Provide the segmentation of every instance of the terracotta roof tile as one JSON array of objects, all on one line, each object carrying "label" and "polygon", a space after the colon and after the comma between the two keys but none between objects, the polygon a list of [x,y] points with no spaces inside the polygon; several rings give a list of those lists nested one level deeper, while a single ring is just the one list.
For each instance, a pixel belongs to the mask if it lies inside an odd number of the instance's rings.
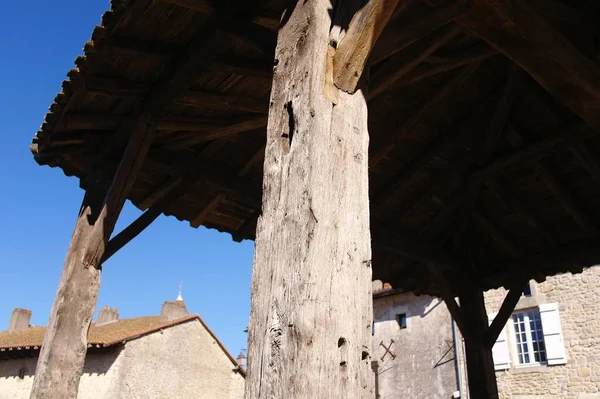
[{"label": "terracotta roof tile", "polygon": [[[97,326],[93,322],[88,333],[88,345],[107,347],[126,341],[166,328],[193,320],[198,320],[212,337],[230,360],[238,369],[242,376],[245,377],[245,371],[239,366],[237,362],[206,324],[198,315],[194,314],[167,322],[160,322],[160,316],[149,316],[126,319],[122,319],[105,325]],[[27,329],[10,333],[7,331],[0,332],[0,351],[31,349],[39,349],[43,343],[46,327],[40,327],[32,326]]]},{"label": "terracotta roof tile", "polygon": [[[168,322],[160,322],[160,316],[150,316],[124,319],[100,326],[96,326],[93,322],[88,334],[88,344],[95,346],[110,346],[125,341],[165,328],[195,319],[199,319],[199,315],[191,315]],[[0,332],[0,349],[17,349],[29,347],[32,348],[41,346],[43,342],[46,327],[30,327],[24,330],[13,332],[4,331]]]}]

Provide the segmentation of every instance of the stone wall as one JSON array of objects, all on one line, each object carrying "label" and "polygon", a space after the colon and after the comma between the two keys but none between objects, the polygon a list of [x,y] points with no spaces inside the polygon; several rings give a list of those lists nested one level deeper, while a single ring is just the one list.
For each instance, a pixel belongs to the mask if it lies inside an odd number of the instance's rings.
[{"label": "stone wall", "polygon": [[[78,399],[147,399],[151,398],[172,399],[200,398],[207,399],[242,399],[244,389],[244,379],[239,373],[233,372],[234,366],[213,338],[204,328],[197,319],[128,342],[122,347],[107,353],[90,353],[87,358],[80,384]],[[31,390],[37,358],[0,360],[0,399],[28,399]],[[26,371],[24,378],[19,377],[19,371],[23,366]]]},{"label": "stone wall", "polygon": [[[120,372],[123,359],[121,355],[121,348],[116,348],[110,352],[89,354],[84,365],[84,371],[80,383],[80,391],[78,399],[107,398],[119,398],[128,397],[119,395],[120,383],[121,376]],[[36,367],[37,358],[24,358],[22,359],[0,360],[0,399],[29,399]],[[22,369],[22,379],[19,374]]]},{"label": "stone wall", "polygon": [[[532,296],[528,298],[523,297],[517,306],[517,309],[527,309],[543,303],[558,303],[562,329],[567,355],[567,365],[524,367],[519,368],[512,366],[509,370],[497,372],[497,380],[501,399],[527,399],[531,398],[558,399],[600,399],[600,267],[594,267],[576,275],[566,274],[550,277],[543,283],[532,282]],[[489,312],[497,312],[506,292],[501,289],[486,293],[486,305]]]},{"label": "stone wall", "polygon": [[[374,299],[373,361],[378,361],[377,376],[380,399],[412,398],[410,399],[449,399],[457,388],[454,359],[453,341],[450,316],[444,304],[439,299],[427,296],[417,297],[409,293],[402,293]],[[397,314],[406,314],[406,329],[400,329],[396,319]],[[390,351],[396,355],[395,359],[384,349],[391,344]]]}]

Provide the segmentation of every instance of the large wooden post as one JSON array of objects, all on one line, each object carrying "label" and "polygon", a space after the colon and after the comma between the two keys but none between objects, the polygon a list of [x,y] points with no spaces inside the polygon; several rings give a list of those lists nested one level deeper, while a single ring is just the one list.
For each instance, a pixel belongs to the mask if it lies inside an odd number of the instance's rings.
[{"label": "large wooden post", "polygon": [[332,9],[329,0],[296,1],[283,18],[276,51],[274,76],[270,107],[264,168],[262,216],[258,220],[252,282],[252,309],[249,328],[249,352],[245,399],[356,398],[373,398],[373,373],[371,369],[371,328],[372,318],[370,233],[369,229],[367,108],[364,89],[349,95],[333,86],[333,57],[336,50],[329,43],[336,42],[330,35]]},{"label": "large wooden post", "polygon": [[135,127],[118,169],[107,191],[105,181],[101,178],[102,170],[96,170],[89,175],[87,189],[70,244],[40,355],[38,360],[34,382],[30,399],[76,399],[78,392],[79,382],[83,369],[87,348],[87,334],[95,308],[100,285],[101,261],[106,245],[125,202],[126,196],[132,186],[151,143],[155,127],[149,115],[141,116]]},{"label": "large wooden post", "polygon": [[488,337],[488,318],[485,307],[483,291],[474,287],[463,290],[459,297],[464,331],[463,332],[465,343],[466,362],[468,375],[468,382],[470,398],[475,399],[498,399],[498,391],[492,354],[492,345],[487,345]]}]

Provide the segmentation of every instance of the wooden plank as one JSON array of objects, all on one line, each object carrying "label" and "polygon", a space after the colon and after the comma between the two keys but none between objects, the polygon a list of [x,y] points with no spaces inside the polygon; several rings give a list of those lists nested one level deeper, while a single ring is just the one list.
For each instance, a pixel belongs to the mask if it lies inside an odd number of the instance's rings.
[{"label": "wooden plank", "polygon": [[410,71],[397,82],[395,86],[400,86],[412,84],[426,78],[434,76],[463,66],[482,61],[490,57],[498,54],[498,51],[486,44],[482,44],[478,43],[467,48],[453,51],[453,57],[442,63],[438,64],[430,64],[424,63]]},{"label": "wooden plank", "polygon": [[456,17],[464,13],[468,6],[467,2],[461,1],[451,1],[439,7],[424,11],[422,18],[406,21],[395,21],[386,28],[381,35],[371,55],[371,62],[374,64],[380,62],[405,48],[410,44],[422,37],[452,21]]},{"label": "wooden plank", "polygon": [[209,203],[202,207],[201,211],[195,218],[190,221],[190,225],[195,228],[197,228],[203,224],[210,215],[218,206],[224,197],[220,194],[217,194],[213,199],[209,201]]},{"label": "wooden plank", "polygon": [[511,316],[522,294],[527,283],[527,281],[522,281],[509,290],[497,314],[486,332],[483,345],[491,350],[504,327]]},{"label": "wooden plank", "polygon": [[[216,10],[213,6],[213,2],[208,0],[161,0],[163,2],[179,6],[194,11],[202,13],[212,13]],[[255,23],[261,26],[267,27],[271,29],[275,29],[279,27],[279,20],[278,16],[270,15],[259,15],[253,18],[253,20]]]},{"label": "wooden plank", "polygon": [[172,185],[171,190],[159,200],[149,209],[137,218],[119,233],[110,239],[106,246],[102,259],[102,264],[109,260],[114,254],[124,247],[154,222],[166,209],[170,205],[186,193],[189,188],[196,181],[193,179],[175,179],[176,184]]},{"label": "wooden plank", "polygon": [[555,244],[556,241],[549,229],[540,221],[538,217],[533,214],[516,196],[506,185],[503,185],[496,180],[492,179],[485,182],[486,186],[494,192],[511,208],[511,210],[517,214],[535,228],[539,235],[550,244]]},{"label": "wooden plank", "polygon": [[525,164],[531,164],[557,150],[581,141],[598,135],[598,131],[590,128],[581,124],[576,125],[563,128],[547,137],[528,144],[520,149],[496,158],[486,165],[474,171],[471,175],[472,183],[495,177],[522,167]]},{"label": "wooden plank", "polygon": [[544,161],[540,161],[533,166],[535,171],[555,197],[560,202],[576,224],[586,231],[590,236],[598,236],[598,230],[590,218],[575,202],[563,186],[556,177],[548,165]]},{"label": "wooden plank", "polygon": [[470,30],[511,59],[532,76],[537,82],[578,115],[591,126],[596,128],[600,127],[600,73],[598,67],[578,50],[562,35],[551,26],[549,22],[542,18],[528,2],[511,2],[507,0],[499,0],[492,3],[486,0],[474,0],[468,11],[457,19],[460,24]]},{"label": "wooden plank", "polygon": [[337,45],[333,61],[333,81],[337,88],[349,93],[354,93],[361,77],[372,49],[391,16],[399,1],[400,0],[371,0],[356,10],[347,10],[352,18],[345,35]]},{"label": "wooden plank", "polygon": [[[354,399],[374,397],[371,367],[371,323],[372,319],[371,264],[368,200],[368,143],[367,104],[360,90],[352,96],[334,87],[323,90],[323,83],[331,78],[330,48],[331,4],[329,0],[294,2],[279,32],[276,58],[279,62],[274,75],[266,147],[262,213],[258,222],[252,283],[252,309],[249,328],[248,372],[245,397],[249,399],[281,399],[293,396],[297,399],[321,397],[325,391],[328,397]],[[315,369],[328,378],[315,378]],[[329,99],[328,95],[334,95],[336,103]]]},{"label": "wooden plank", "polygon": [[175,103],[197,107],[231,109],[237,111],[242,111],[254,113],[265,114],[268,112],[268,99],[255,98],[236,95],[231,95],[202,91],[191,91],[175,100]]},{"label": "wooden plank", "polygon": [[462,29],[458,25],[452,24],[448,24],[409,46],[404,50],[391,57],[370,79],[368,96],[371,100],[391,87],[397,82],[413,70],[434,52],[459,34]]},{"label": "wooden plank", "polygon": [[248,174],[259,162],[264,161],[265,150],[265,146],[263,145],[244,165],[240,170],[238,173],[238,176],[244,176]]},{"label": "wooden plank", "polygon": [[267,123],[267,116],[260,116],[249,119],[206,133],[192,135],[187,137],[177,138],[163,146],[167,149],[176,149],[195,146],[203,142],[214,140],[221,140],[230,138],[240,133],[251,131],[262,128],[265,128]]},{"label": "wooden plank", "polygon": [[168,194],[176,187],[182,182],[183,178],[179,177],[174,178],[170,178],[162,185],[155,190],[149,195],[141,202],[137,206],[140,210],[144,211],[149,208],[153,206],[164,197]]},{"label": "wooden plank", "polygon": [[580,142],[572,146],[571,150],[575,156],[588,171],[596,181],[596,182],[600,184],[600,165],[597,160],[596,156],[592,154],[587,146]]},{"label": "wooden plank", "polygon": [[488,163],[493,154],[496,149],[508,120],[512,105],[521,82],[524,77],[522,71],[518,66],[513,64],[510,71],[504,86],[503,91],[498,101],[497,107],[487,132],[483,150],[478,158],[476,162],[479,166]]},{"label": "wooden plank", "polygon": [[[544,275],[551,275],[570,271],[574,273],[580,272],[585,268],[597,265],[600,258],[600,240],[593,238],[569,243],[558,246],[550,246],[533,251],[518,259],[508,262],[486,265],[485,271],[472,276],[479,281],[482,288],[489,289],[504,286],[511,287],[514,281],[526,281]],[[530,265],[539,265],[534,268]]]},{"label": "wooden plank", "polygon": [[514,258],[518,257],[520,255],[520,251],[514,242],[496,226],[485,216],[473,210],[472,215],[473,219],[479,226],[483,230],[502,248],[507,252]]},{"label": "wooden plank", "polygon": [[447,82],[427,101],[415,112],[399,124],[401,125],[394,131],[385,136],[379,146],[380,147],[369,160],[369,165],[371,168],[375,166],[391,152],[395,148],[399,138],[408,131],[412,129],[432,112],[438,105],[442,101],[454,90],[459,87],[472,75],[480,64],[476,63],[466,67]]}]

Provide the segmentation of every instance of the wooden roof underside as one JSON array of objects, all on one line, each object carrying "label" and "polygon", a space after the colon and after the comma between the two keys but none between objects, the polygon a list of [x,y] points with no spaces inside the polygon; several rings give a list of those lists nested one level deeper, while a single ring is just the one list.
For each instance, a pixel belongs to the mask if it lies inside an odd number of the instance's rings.
[{"label": "wooden roof underside", "polygon": [[[552,86],[552,64],[535,79],[504,55],[519,57],[520,44],[499,40],[471,23],[473,4],[415,1],[403,2],[384,31],[371,56],[369,113],[370,135],[370,174],[374,277],[415,292],[436,292],[425,266],[433,257],[441,262],[454,289],[466,283],[488,288],[511,284],[516,277],[541,278],[558,272],[577,271],[600,261],[600,211],[599,116],[598,7],[592,1],[521,0],[552,29],[553,52],[567,61],[556,67],[556,75],[572,68],[574,85],[581,83],[589,92],[578,92],[559,85],[554,97],[537,82]],[[231,233],[235,240],[253,239],[261,202],[262,167],[276,33],[284,1],[251,2],[236,13],[215,11],[206,0],[115,0],[65,81],[31,147],[39,164],[62,168],[65,174],[80,177],[83,187],[92,164],[106,148],[122,148],[142,108],[154,110],[158,133],[129,199],[142,210],[153,208],[184,221]],[[109,172],[116,170],[120,152],[115,149],[102,165]],[[546,51],[544,40],[528,34],[540,43],[526,54]]]}]

